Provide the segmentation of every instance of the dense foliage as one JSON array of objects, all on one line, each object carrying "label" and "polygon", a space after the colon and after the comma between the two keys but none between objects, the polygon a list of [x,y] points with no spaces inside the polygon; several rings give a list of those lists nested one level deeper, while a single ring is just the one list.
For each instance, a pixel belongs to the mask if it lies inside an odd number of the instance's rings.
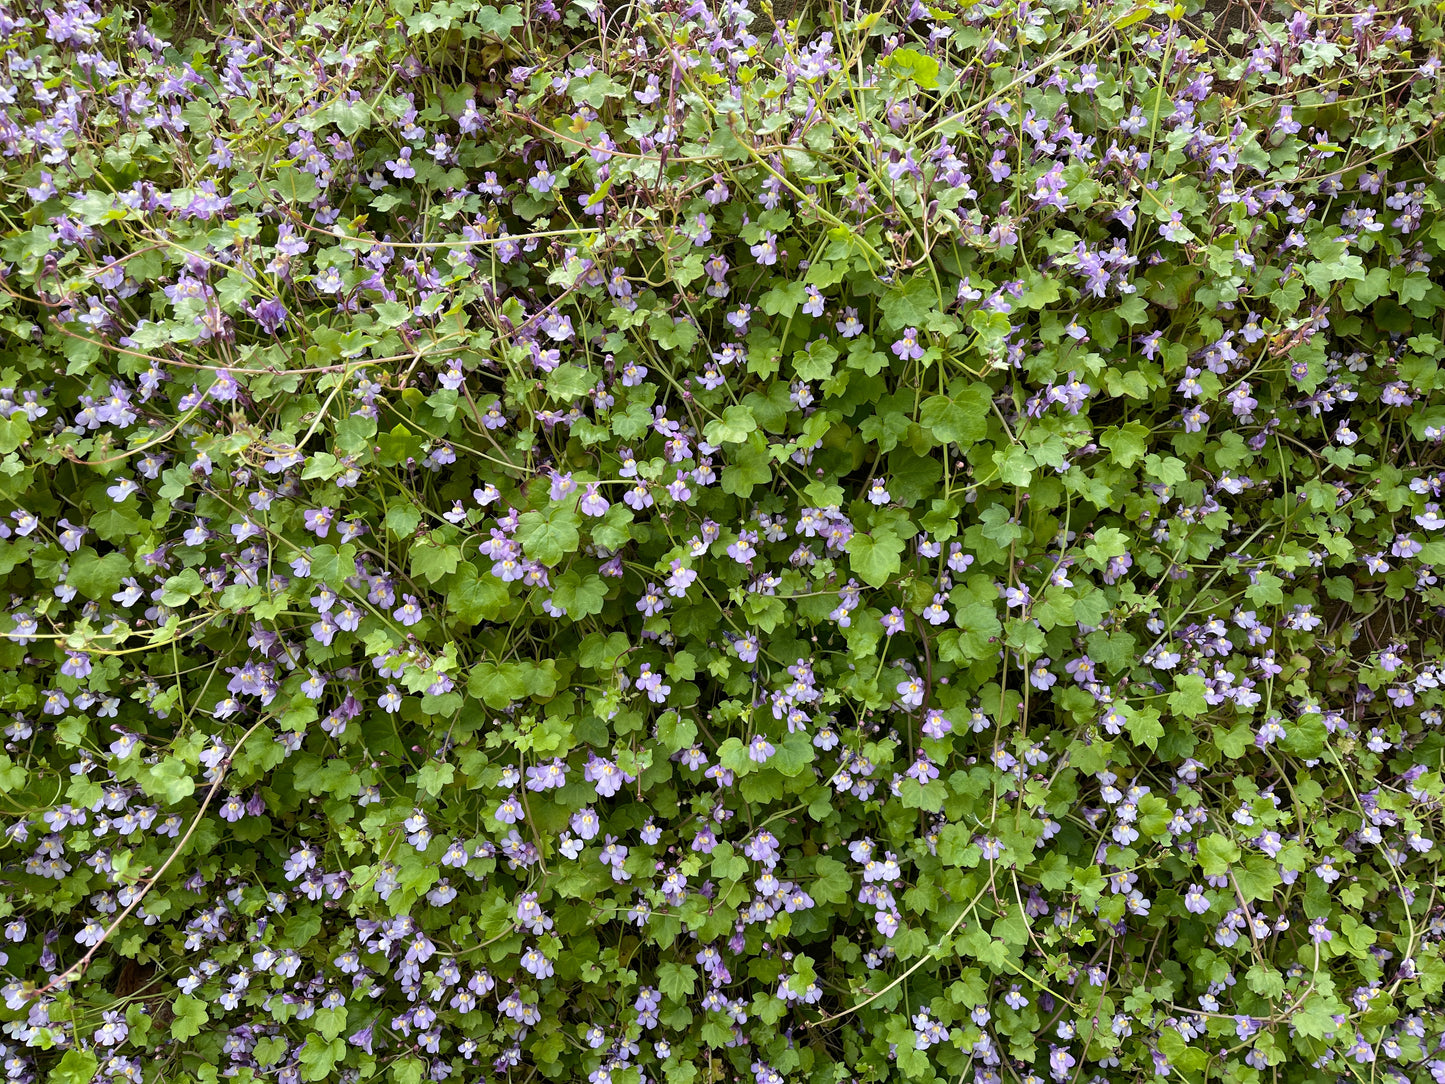
[{"label": "dense foliage", "polygon": [[1234,31],[1181,7],[1024,1],[804,5],[790,19],[737,2],[383,0],[177,8],[0,0],[0,568],[8,597],[1,617],[0,1065],[9,1081],[729,1082],[1444,1081],[1441,845],[1445,484],[1440,12],[1422,0],[1277,11]]}]

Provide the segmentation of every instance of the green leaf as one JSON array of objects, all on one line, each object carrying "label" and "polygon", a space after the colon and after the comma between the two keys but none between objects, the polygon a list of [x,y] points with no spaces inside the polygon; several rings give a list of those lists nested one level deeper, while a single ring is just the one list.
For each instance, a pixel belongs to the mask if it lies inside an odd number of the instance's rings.
[{"label": "green leaf", "polygon": [[696,739],[698,731],[694,723],[678,715],[674,712],[663,717],[658,724],[658,738],[670,752],[675,752],[691,746]]},{"label": "green leaf", "polygon": [[32,430],[26,415],[18,411],[4,419],[0,419],[0,454],[7,454],[15,451],[31,438]]},{"label": "green leaf", "polygon": [[557,503],[543,510],[523,513],[520,517],[516,534],[527,556],[548,567],[556,566],[566,555],[575,551],[579,542],[579,515],[569,507]]},{"label": "green leaf", "polygon": [[923,402],[920,413],[920,422],[941,443],[967,445],[982,439],[987,435],[990,410],[990,397],[986,384],[972,384],[965,388],[955,400],[941,395],[932,396]]},{"label": "green leaf", "polygon": [[664,995],[676,1002],[683,1003],[693,992],[698,971],[691,966],[668,962],[660,965],[658,969],[658,987]]},{"label": "green leaf", "polygon": [[1112,527],[1102,527],[1095,532],[1093,541],[1083,549],[1086,556],[1101,567],[1107,564],[1109,559],[1122,555],[1128,551],[1129,543],[1129,536],[1119,529]]},{"label": "green leaf", "polygon": [[202,592],[203,586],[199,573],[194,569],[185,569],[181,573],[167,578],[163,585],[161,601],[166,607],[177,608],[183,605],[186,601]]},{"label": "green leaf", "polygon": [[1283,588],[1284,582],[1280,577],[1265,571],[1259,571],[1254,581],[1245,588],[1245,595],[1257,606],[1268,606],[1281,604],[1284,600]]},{"label": "green leaf", "polygon": [[314,176],[293,166],[282,166],[276,169],[275,177],[268,187],[282,199],[291,204],[306,204],[316,199],[320,191]]},{"label": "green leaf", "polygon": [[1099,437],[1099,444],[1111,450],[1111,459],[1124,468],[1131,467],[1143,457],[1146,451],[1149,429],[1141,423],[1132,421],[1122,426],[1109,426]]},{"label": "green leaf", "polygon": [[22,765],[16,764],[8,754],[0,753],[0,794],[9,793],[21,789],[27,782],[29,774]]},{"label": "green leaf", "polygon": [[200,999],[186,995],[178,996],[173,1005],[175,1017],[171,1027],[171,1034],[174,1039],[184,1042],[196,1036],[209,1018],[205,1002]]},{"label": "green leaf", "polygon": [[803,732],[789,734],[776,748],[776,753],[768,760],[768,767],[775,769],[787,777],[795,777],[801,774],[814,758],[813,746],[808,736]]},{"label": "green leaf", "polygon": [[1143,745],[1153,752],[1157,747],[1158,741],[1165,733],[1164,728],[1159,721],[1159,713],[1152,709],[1132,709],[1129,713],[1127,723],[1128,732],[1136,744]]},{"label": "green leaf", "polygon": [[511,31],[522,25],[525,21],[520,8],[515,4],[509,4],[500,9],[489,5],[478,8],[476,12],[476,21],[483,31],[504,40],[511,36]]},{"label": "green leaf", "polygon": [[72,561],[66,583],[88,598],[106,602],[119,589],[122,578],[131,574],[131,561],[123,554],[114,552],[101,557],[88,547],[83,547]]},{"label": "green leaf", "polygon": [[937,60],[930,56],[911,48],[899,48],[890,53],[886,61],[887,65],[901,76],[925,89],[937,89],[940,66]]},{"label": "green leaf", "polygon": [[141,776],[142,787],[148,795],[161,800],[173,806],[193,794],[196,788],[190,768],[178,757],[165,757],[153,768]]},{"label": "green leaf", "polygon": [[793,356],[795,371],[799,379],[807,381],[817,381],[826,380],[832,376],[839,352],[824,339],[818,339],[812,343],[807,351],[798,351]]},{"label": "green leaf", "polygon": [[344,1057],[346,1050],[345,1040],[336,1038],[328,1042],[322,1041],[319,1035],[313,1033],[308,1035],[300,1052],[301,1077],[305,1082],[326,1080],[332,1073],[337,1063]]},{"label": "green leaf", "polygon": [[413,545],[410,554],[410,564],[412,575],[434,584],[456,571],[461,561],[461,549],[454,545],[438,545],[435,534],[431,537]]},{"label": "green leaf", "polygon": [[349,139],[353,137],[360,131],[371,124],[371,109],[365,99],[354,101],[338,100],[331,103],[327,110],[327,118]]},{"label": "green leaf", "polygon": [[553,603],[566,612],[569,619],[576,620],[601,613],[606,599],[607,585],[599,576],[589,574],[584,578],[575,571],[569,570],[557,579],[553,589]]},{"label": "green leaf", "polygon": [[815,866],[816,876],[808,886],[809,893],[818,904],[840,904],[846,902],[851,895],[852,881],[845,864],[827,856],[821,856],[816,859]]},{"label": "green leaf", "polygon": [[379,325],[386,328],[394,328],[406,322],[412,316],[410,306],[396,301],[384,301],[375,305],[374,310]]},{"label": "green leaf", "polygon": [[559,366],[547,376],[546,383],[548,394],[554,398],[566,402],[570,402],[586,394],[595,385],[595,378],[590,371],[577,365],[568,364]]},{"label": "green leaf", "polygon": [[721,487],[725,493],[745,499],[749,498],[757,486],[766,484],[772,477],[767,441],[759,432],[749,434],[747,441],[730,454],[729,461],[722,474]]},{"label": "green leaf", "polygon": [[789,281],[774,285],[768,292],[759,298],[758,307],[769,315],[791,318],[807,296],[805,283]]},{"label": "green leaf", "polygon": [[1175,677],[1174,682],[1175,688],[1167,700],[1170,710],[1186,718],[1194,718],[1207,712],[1209,707],[1206,697],[1206,684],[1203,675],[1182,674]]},{"label": "green leaf", "polygon": [[871,587],[879,588],[901,570],[900,556],[905,547],[904,543],[888,528],[877,528],[870,534],[855,532],[845,545],[851,570]]},{"label": "green leaf", "polygon": [[1187,474],[1184,463],[1180,460],[1171,456],[1162,457],[1151,452],[1144,459],[1146,471],[1151,480],[1169,486],[1180,484],[1186,480]]},{"label": "green leaf", "polygon": [[474,666],[468,678],[467,688],[470,694],[481,699],[490,707],[504,708],[529,696],[542,701],[554,695],[558,681],[558,672],[554,660],[546,659],[541,662],[511,663],[480,662]]},{"label": "green leaf", "polygon": [[1325,1039],[1335,1035],[1339,1028],[1333,1017],[1348,1011],[1345,1005],[1333,998],[1313,992],[1307,999],[1304,1004],[1290,1015],[1289,1020],[1292,1027],[1302,1036],[1313,1039]]},{"label": "green leaf", "polygon": [[708,442],[715,445],[743,443],[751,433],[758,428],[756,420],[747,408],[739,405],[731,405],[724,410],[722,417],[710,421],[704,428],[704,436]]},{"label": "green leaf", "polygon": [[364,452],[371,443],[377,431],[375,419],[358,415],[350,415],[337,421],[334,429],[336,449],[344,455],[351,455]]},{"label": "green leaf", "polygon": [[389,532],[395,537],[403,539],[409,538],[414,534],[422,519],[422,510],[416,506],[408,503],[395,505],[387,510],[384,520]]},{"label": "green leaf", "polygon": [[970,314],[969,323],[976,333],[978,348],[987,354],[996,354],[1002,351],[1004,339],[1009,332],[1011,324],[1007,315],[993,310],[976,310]]},{"label": "green leaf", "polygon": [[614,632],[605,635],[598,632],[591,634],[583,640],[577,655],[578,660],[582,667],[595,670],[610,670],[618,657],[629,649],[628,637],[622,632]]},{"label": "green leaf", "polygon": [[252,1054],[261,1068],[269,1068],[280,1063],[289,1051],[289,1042],[281,1036],[274,1036],[260,1039],[253,1049]]},{"label": "green leaf", "polygon": [[449,763],[439,763],[430,760],[418,773],[417,778],[419,789],[436,798],[453,781],[455,773],[455,766]]},{"label": "green leaf", "polygon": [[512,664],[500,665],[488,661],[474,665],[467,682],[468,692],[493,708],[504,708],[527,695],[525,682]]},{"label": "green leaf", "polygon": [[1218,876],[1227,873],[1232,865],[1240,860],[1241,851],[1237,844],[1224,835],[1215,833],[1202,837],[1198,842],[1198,863],[1206,876]]},{"label": "green leaf", "polygon": [[511,599],[506,585],[489,573],[482,574],[470,563],[460,565],[451,584],[446,592],[447,608],[464,624],[475,624],[480,621],[496,619]]},{"label": "green leaf", "polygon": [[928,276],[916,275],[892,288],[881,301],[879,307],[889,326],[900,331],[906,327],[922,325],[938,303],[938,296],[932,281]]},{"label": "green leaf", "polygon": [[1036,465],[1028,451],[1020,445],[1010,445],[995,452],[993,458],[1000,481],[1007,485],[1025,487],[1029,485],[1032,479],[1032,472]]},{"label": "green leaf", "polygon": [[48,1084],[90,1084],[98,1069],[98,1059],[95,1053],[89,1050],[71,1049],[66,1051],[57,1064],[50,1071],[47,1077]]}]

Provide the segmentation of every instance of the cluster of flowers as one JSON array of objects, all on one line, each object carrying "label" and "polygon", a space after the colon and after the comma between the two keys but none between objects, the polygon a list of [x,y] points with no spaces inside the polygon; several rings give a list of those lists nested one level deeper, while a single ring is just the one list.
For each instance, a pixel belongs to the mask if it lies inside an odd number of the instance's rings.
[{"label": "cluster of flowers", "polygon": [[7,1080],[137,1081],[178,1073],[302,1080],[584,1078],[591,1084],[733,1080],[1107,1080],[1359,1076],[1445,1082],[1445,921],[1435,903],[1442,812],[1445,414],[1438,387],[1442,186],[1404,151],[1438,147],[1440,13],[1416,0],[1389,14],[1331,6],[1250,28],[1225,49],[1144,8],[899,2],[861,19],[772,25],[744,2],[638,7],[622,29],[600,8],[389,4],[380,35],[367,12],[249,11],[244,29],[187,44],[162,7],[145,16],[75,0],[38,11],[0,1],[0,329],[8,346],[0,386],[0,683],[2,1070]]}]

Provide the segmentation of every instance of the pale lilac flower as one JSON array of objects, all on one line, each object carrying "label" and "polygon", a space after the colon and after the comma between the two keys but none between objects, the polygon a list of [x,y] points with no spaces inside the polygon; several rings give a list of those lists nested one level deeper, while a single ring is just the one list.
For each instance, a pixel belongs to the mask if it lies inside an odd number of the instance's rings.
[{"label": "pale lilac flower", "polygon": [[904,707],[911,708],[917,708],[922,706],[924,697],[924,684],[916,678],[910,678],[897,683],[896,690]]},{"label": "pale lilac flower", "polygon": [[918,342],[918,331],[914,326],[904,329],[901,338],[893,343],[891,347],[893,353],[902,360],[914,360],[922,358],[925,352],[923,347]]},{"label": "pale lilac flower", "polygon": [[601,496],[599,483],[587,483],[582,499],[579,504],[579,508],[584,514],[594,518],[604,516],[610,507],[609,502]]}]

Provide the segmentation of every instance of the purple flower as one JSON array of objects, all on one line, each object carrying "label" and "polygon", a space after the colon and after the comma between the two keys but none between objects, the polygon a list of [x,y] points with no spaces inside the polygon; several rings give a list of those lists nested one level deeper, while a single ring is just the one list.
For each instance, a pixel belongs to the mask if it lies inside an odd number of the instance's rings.
[{"label": "purple flower", "polygon": [[122,478],[115,484],[107,488],[106,493],[117,503],[122,503],[134,494],[140,491],[140,487],[132,480],[128,478]]},{"label": "purple flower", "polygon": [[91,673],[92,667],[90,656],[86,652],[66,649],[67,658],[65,663],[60,668],[60,672],[68,677],[81,678],[86,677]]},{"label": "purple flower", "polygon": [[1076,1063],[1076,1059],[1070,1054],[1067,1048],[1055,1046],[1051,1046],[1051,1052],[1049,1058],[1050,1073],[1056,1082],[1064,1082],[1070,1078],[1070,1071]]},{"label": "purple flower", "polygon": [[758,541],[758,536],[756,532],[744,530],[739,535],[738,539],[726,547],[726,551],[729,557],[739,564],[747,564],[758,554],[752,544]]},{"label": "purple flower", "polygon": [[524,813],[521,805],[514,795],[509,794],[505,800],[499,805],[494,814],[495,819],[503,824],[512,825],[523,819]]},{"label": "purple flower", "polygon": [[581,839],[589,841],[597,836],[600,828],[600,819],[593,809],[589,807],[574,813],[570,819],[570,827]]},{"label": "purple flower", "polygon": [[1045,657],[1038,660],[1030,670],[1029,676],[1030,684],[1040,690],[1046,690],[1055,684],[1057,680],[1056,675],[1052,674],[1049,669],[1051,662],[1049,658]]},{"label": "purple flower", "polygon": [[600,517],[606,514],[610,506],[609,502],[601,496],[599,483],[587,483],[587,485],[579,505],[580,510],[586,515],[593,517]]},{"label": "purple flower", "polygon": [[578,488],[570,472],[563,474],[553,471],[550,479],[549,496],[552,501],[561,501]]},{"label": "purple flower", "polygon": [[423,612],[418,599],[410,594],[404,594],[402,605],[393,612],[393,616],[404,626],[410,627],[421,621],[423,616]]},{"label": "purple flower", "polygon": [[595,790],[599,797],[612,797],[621,789],[624,782],[633,781],[631,777],[626,775],[613,761],[591,755],[584,770],[584,779],[594,784]]},{"label": "purple flower", "polygon": [[526,892],[520,897],[516,914],[516,921],[533,934],[539,934],[551,929],[554,922],[539,905],[537,892]]},{"label": "purple flower", "polygon": [[555,758],[548,763],[529,766],[527,770],[527,790],[542,791],[559,788],[565,785],[567,775],[565,762],[559,758]]},{"label": "purple flower", "polygon": [[528,187],[540,195],[544,195],[550,192],[557,182],[557,176],[547,168],[546,163],[538,165],[537,173],[528,181]]},{"label": "purple flower", "polygon": [[1273,742],[1281,740],[1286,737],[1286,731],[1277,715],[1270,715],[1261,725],[1256,735],[1256,745],[1262,749]]},{"label": "purple flower", "polygon": [[1050,389],[1048,395],[1050,401],[1063,405],[1070,414],[1077,415],[1081,407],[1092,393],[1091,386],[1079,380],[1075,371],[1070,371],[1066,380],[1059,385]]},{"label": "purple flower", "polygon": [[636,682],[637,687],[646,693],[650,701],[654,703],[665,703],[668,695],[671,690],[671,686],[664,684],[661,675],[651,670],[650,664],[644,662]]},{"label": "purple flower", "polygon": [[1093,63],[1082,63],[1080,67],[1080,77],[1078,81],[1072,84],[1070,89],[1075,92],[1087,93],[1092,97],[1092,91],[1101,85],[1097,75],[1098,65]]},{"label": "purple flower", "polygon": [[410,179],[415,177],[416,173],[411,164],[412,148],[403,146],[396,160],[387,160],[386,165],[397,179]]},{"label": "purple flower", "polygon": [[92,1034],[93,1041],[104,1046],[115,1046],[124,1042],[128,1035],[128,1025],[121,1011],[104,1011],[103,1016],[103,1025]]},{"label": "purple flower", "polygon": [[928,606],[923,609],[922,616],[932,625],[940,625],[945,623],[950,619],[951,615],[945,604],[948,602],[948,596],[941,593],[936,593]]},{"label": "purple flower", "polygon": [[891,347],[893,353],[902,360],[919,359],[923,357],[925,352],[922,346],[917,342],[918,332],[915,326],[904,329],[901,338],[893,343]]},{"label": "purple flower", "polygon": [[334,517],[334,510],[329,507],[304,511],[304,519],[306,528],[314,533],[319,540],[327,537]]},{"label": "purple flower", "polygon": [[646,617],[650,617],[662,612],[667,604],[667,600],[660,592],[656,584],[649,582],[645,593],[636,604],[636,608]]},{"label": "purple flower", "polygon": [[777,234],[767,232],[762,235],[761,240],[750,247],[750,251],[760,265],[776,265],[778,255],[777,240]]},{"label": "purple flower", "polygon": [[748,747],[748,753],[749,759],[756,763],[763,764],[776,752],[776,748],[760,734],[752,739]]},{"label": "purple flower", "polygon": [[276,299],[265,299],[250,307],[249,312],[261,327],[269,334],[275,334],[282,325],[287,321],[289,314],[283,303]]},{"label": "purple flower", "polygon": [[373,1035],[374,1021],[349,1036],[348,1041],[351,1045],[362,1049],[369,1055],[373,1055]]},{"label": "purple flower", "polygon": [[940,740],[952,730],[952,724],[939,709],[930,709],[925,715],[925,721],[922,727],[922,731],[924,735],[934,740]]},{"label": "purple flower", "polygon": [[896,690],[899,695],[900,701],[906,708],[917,708],[922,706],[924,697],[924,684],[916,678],[910,678],[897,683]]}]

